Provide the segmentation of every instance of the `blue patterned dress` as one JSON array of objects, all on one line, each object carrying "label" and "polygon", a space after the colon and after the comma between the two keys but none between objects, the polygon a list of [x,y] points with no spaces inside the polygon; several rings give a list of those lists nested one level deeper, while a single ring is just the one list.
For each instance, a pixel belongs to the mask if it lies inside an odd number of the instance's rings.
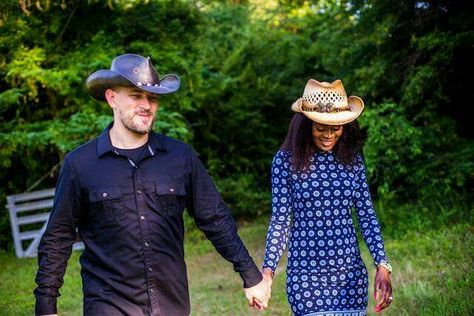
[{"label": "blue patterned dress", "polygon": [[368,273],[361,257],[351,213],[355,209],[359,225],[364,239],[376,263],[386,259],[380,226],[374,211],[366,179],[364,162],[359,155],[353,165],[345,165],[337,162],[332,152],[316,152],[311,158],[311,163],[307,171],[297,172],[292,165],[289,153],[278,150],[274,158],[272,166],[272,213],[269,228],[263,267],[275,270],[284,250],[288,243],[287,290],[288,300],[295,315],[365,315],[368,302]]}]

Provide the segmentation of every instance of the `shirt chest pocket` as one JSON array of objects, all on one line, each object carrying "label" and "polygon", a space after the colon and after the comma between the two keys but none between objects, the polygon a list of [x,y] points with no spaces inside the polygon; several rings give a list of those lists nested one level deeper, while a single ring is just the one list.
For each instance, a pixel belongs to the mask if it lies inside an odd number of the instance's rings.
[{"label": "shirt chest pocket", "polygon": [[161,182],[155,183],[155,188],[156,200],[158,204],[161,211],[167,214],[180,212],[184,209],[185,201],[185,195],[186,195],[184,183],[180,182],[174,182],[169,181],[165,182]]},{"label": "shirt chest pocket", "polygon": [[118,187],[105,186],[92,189],[89,192],[89,201],[91,210],[102,224],[105,226],[113,225],[117,223],[122,223],[126,220],[125,216],[125,212],[123,202],[123,195],[122,188]]}]

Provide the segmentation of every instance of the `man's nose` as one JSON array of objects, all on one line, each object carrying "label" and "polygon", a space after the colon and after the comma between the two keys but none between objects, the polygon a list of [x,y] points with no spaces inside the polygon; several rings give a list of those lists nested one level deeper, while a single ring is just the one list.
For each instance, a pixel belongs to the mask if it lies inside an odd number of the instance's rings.
[{"label": "man's nose", "polygon": [[146,109],[150,109],[151,107],[151,101],[146,97],[144,98],[142,98],[140,103],[139,104],[140,107]]}]

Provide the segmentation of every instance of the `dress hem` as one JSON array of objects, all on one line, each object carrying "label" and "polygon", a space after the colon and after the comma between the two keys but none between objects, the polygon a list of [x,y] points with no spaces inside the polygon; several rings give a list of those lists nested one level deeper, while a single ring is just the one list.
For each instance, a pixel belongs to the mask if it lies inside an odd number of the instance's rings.
[{"label": "dress hem", "polygon": [[357,310],[341,310],[317,312],[301,315],[302,316],[365,316],[366,314],[366,309],[361,309]]}]

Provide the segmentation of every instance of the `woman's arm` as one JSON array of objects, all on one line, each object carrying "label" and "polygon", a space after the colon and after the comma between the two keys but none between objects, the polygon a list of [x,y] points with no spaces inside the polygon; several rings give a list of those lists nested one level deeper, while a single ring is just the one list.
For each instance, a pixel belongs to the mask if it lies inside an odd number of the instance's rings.
[{"label": "woman's arm", "polygon": [[375,212],[366,178],[365,166],[361,157],[359,163],[354,166],[354,172],[356,175],[356,183],[354,195],[354,203],[360,229],[365,242],[374,260],[376,266],[383,261],[388,262],[385,251],[379,222]]},{"label": "woman's arm", "polygon": [[[263,266],[263,272],[270,270],[272,276],[275,270],[288,242],[289,231],[291,227],[292,205],[292,193],[290,171],[290,161],[289,154],[278,150],[273,160],[272,167],[272,212],[266,240],[266,248]],[[268,277],[270,273],[266,272]]]},{"label": "woman's arm", "polygon": [[364,163],[362,157],[358,157],[358,162],[354,168],[354,172],[357,174],[356,185],[354,195],[354,202],[359,225],[365,242],[374,260],[375,265],[377,268],[374,287],[374,297],[377,303],[374,311],[378,312],[389,306],[392,300],[392,291],[390,273],[391,268],[388,262],[384,246],[380,225],[375,212],[366,178],[366,172]]}]

